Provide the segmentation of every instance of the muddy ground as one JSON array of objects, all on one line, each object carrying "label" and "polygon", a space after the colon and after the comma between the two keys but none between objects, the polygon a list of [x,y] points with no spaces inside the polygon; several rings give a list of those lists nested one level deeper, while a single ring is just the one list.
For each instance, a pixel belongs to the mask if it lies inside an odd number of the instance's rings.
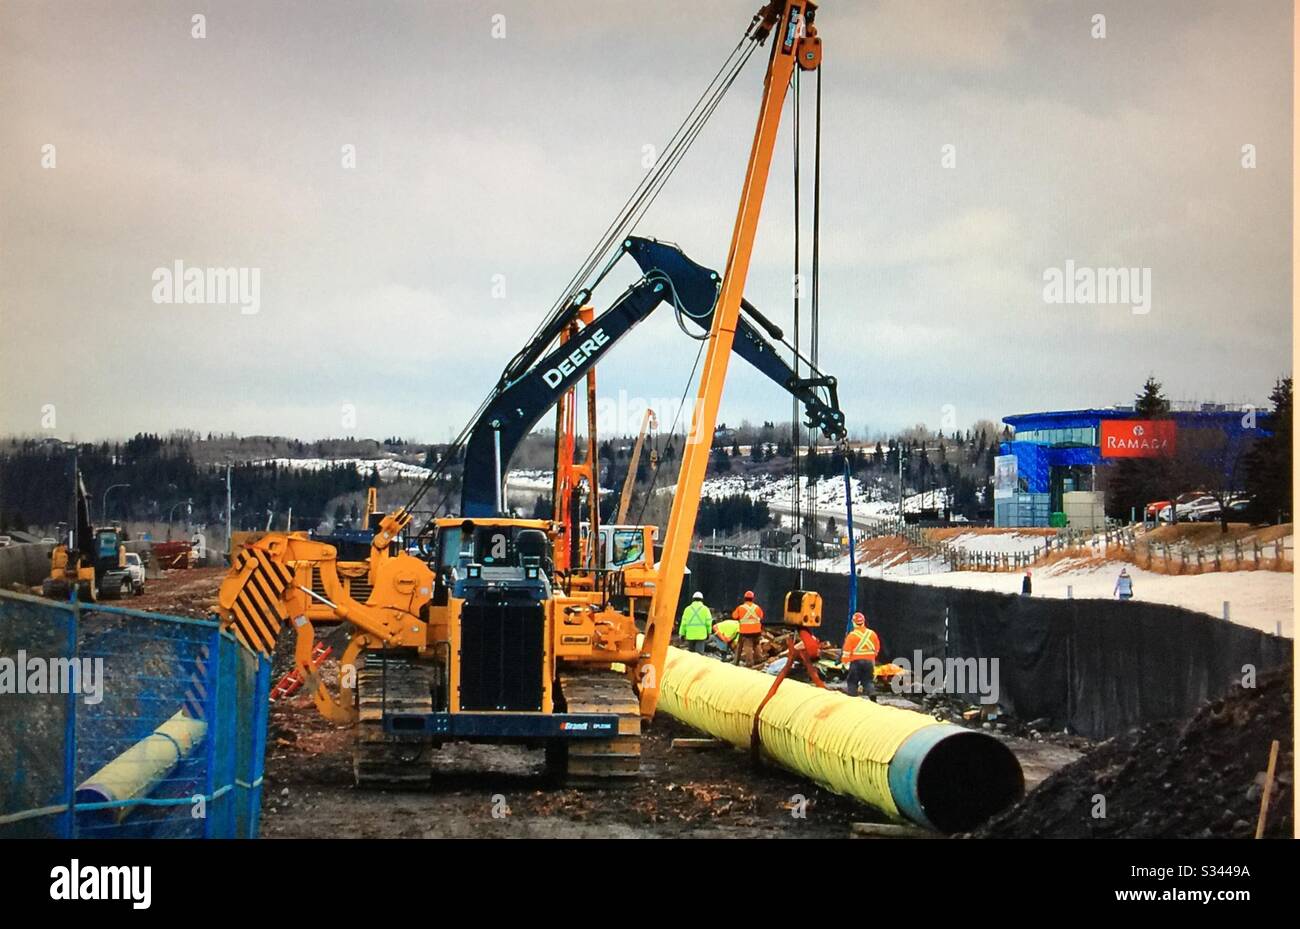
[{"label": "muddy ground", "polygon": [[187,570],[168,571],[159,579],[148,578],[144,593],[137,596],[129,596],[120,600],[108,601],[108,605],[136,609],[161,612],[189,618],[210,618],[212,606],[215,602],[217,590],[226,573],[225,567],[206,567]]},{"label": "muddy ground", "polygon": [[453,744],[439,750],[429,788],[421,791],[375,791],[354,789],[350,764],[351,731],[326,724],[305,701],[296,698],[273,708],[265,779],[262,835],[270,837],[483,837],[819,837],[846,837],[854,821],[884,821],[878,813],[778,770],[751,768],[747,756],[724,746],[702,751],[670,748],[672,738],[699,735],[660,716],[643,740],[642,777],[627,787],[604,790],[555,789],[546,779],[542,751],[512,746]]}]

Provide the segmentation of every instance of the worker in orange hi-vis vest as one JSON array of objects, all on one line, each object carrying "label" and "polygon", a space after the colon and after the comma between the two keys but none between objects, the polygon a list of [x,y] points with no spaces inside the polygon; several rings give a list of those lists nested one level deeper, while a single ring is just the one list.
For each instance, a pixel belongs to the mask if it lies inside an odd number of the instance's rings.
[{"label": "worker in orange hi-vis vest", "polygon": [[846,637],[842,651],[841,664],[847,671],[846,692],[851,696],[857,696],[861,686],[865,696],[874,701],[874,674],[876,658],[880,650],[880,642],[878,634],[867,626],[864,614],[857,612],[852,616],[853,627]]},{"label": "worker in orange hi-vis vest", "polygon": [[[740,643],[737,653],[737,664],[756,662],[758,657],[758,648],[764,614],[762,609],[754,600],[753,590],[746,590],[742,603],[733,610],[731,617],[740,623]],[[745,655],[748,650],[750,656],[747,662]]]}]

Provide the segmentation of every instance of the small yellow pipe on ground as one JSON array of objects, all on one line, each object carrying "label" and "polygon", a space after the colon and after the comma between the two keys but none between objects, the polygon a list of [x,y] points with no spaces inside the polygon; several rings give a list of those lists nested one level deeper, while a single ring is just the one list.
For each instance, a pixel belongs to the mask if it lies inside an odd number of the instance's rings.
[{"label": "small yellow pipe on ground", "polygon": [[[787,679],[763,709],[758,729],[762,754],[783,767],[812,779],[836,792],[857,798],[896,819],[907,818],[938,831],[965,831],[1017,799],[1023,792],[1023,778],[1018,762],[1007,747],[991,736],[938,721],[925,714],[878,704]],[[773,684],[773,676],[670,647],[661,683],[659,708],[680,721],[743,749],[749,749],[755,712]]]},{"label": "small yellow pipe on ground", "polygon": [[[97,771],[76,790],[76,803],[120,802],[145,796],[185,758],[203,738],[206,731],[206,722],[188,717],[182,709],[148,735]],[[129,805],[101,811],[102,818],[120,821],[132,810]]]}]

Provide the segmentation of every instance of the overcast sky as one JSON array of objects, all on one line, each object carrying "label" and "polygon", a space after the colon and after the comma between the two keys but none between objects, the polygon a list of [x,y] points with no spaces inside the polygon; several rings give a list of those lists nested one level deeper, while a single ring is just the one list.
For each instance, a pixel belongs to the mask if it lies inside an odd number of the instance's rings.
[{"label": "overcast sky", "polygon": [[[0,2],[0,432],[95,438],[176,428],[316,437],[349,434],[443,441],[459,429],[552,302],[643,173],[644,147],[665,141],[748,23],[760,0],[355,2]],[[1291,373],[1291,4],[1287,2],[993,2],[989,0],[824,0],[818,22],[824,42],[822,292],[822,367],[838,377],[850,428],[870,431],[955,421],[1128,401],[1150,373],[1176,398],[1263,402],[1276,376]],[[638,232],[677,242],[701,264],[723,268],[767,53],[757,54]],[[677,399],[696,350],[663,309],[619,345],[598,372],[603,395]],[[787,108],[746,296],[788,327],[792,268],[791,138]],[[260,308],[155,303],[154,269],[184,266],[259,268]],[[1150,268],[1150,307],[1045,303],[1044,272],[1074,266]],[[728,383],[721,420],[788,419],[790,402],[779,389],[737,364]],[[206,14],[206,38],[192,37],[194,12]]]}]

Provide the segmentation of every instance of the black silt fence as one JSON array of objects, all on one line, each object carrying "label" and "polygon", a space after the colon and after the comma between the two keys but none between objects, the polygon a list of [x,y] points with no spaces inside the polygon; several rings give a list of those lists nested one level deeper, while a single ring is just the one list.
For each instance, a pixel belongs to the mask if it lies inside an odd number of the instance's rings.
[{"label": "black silt fence", "polygon": [[[1200,704],[1224,693],[1248,665],[1261,672],[1286,665],[1292,653],[1292,641],[1178,607],[1133,601],[1040,598],[859,578],[858,604],[880,635],[885,656],[911,659],[917,650],[926,658],[998,658],[1000,708],[1025,721],[1047,716],[1055,725],[1098,740],[1148,722],[1190,716]],[[711,608],[729,611],[750,588],[772,621],[779,621],[784,594],[798,586],[798,573],[792,568],[695,552],[690,555],[689,589],[702,591]],[[849,579],[846,575],[804,572],[803,587],[821,593],[825,607],[821,638],[839,644],[847,618]]]}]

